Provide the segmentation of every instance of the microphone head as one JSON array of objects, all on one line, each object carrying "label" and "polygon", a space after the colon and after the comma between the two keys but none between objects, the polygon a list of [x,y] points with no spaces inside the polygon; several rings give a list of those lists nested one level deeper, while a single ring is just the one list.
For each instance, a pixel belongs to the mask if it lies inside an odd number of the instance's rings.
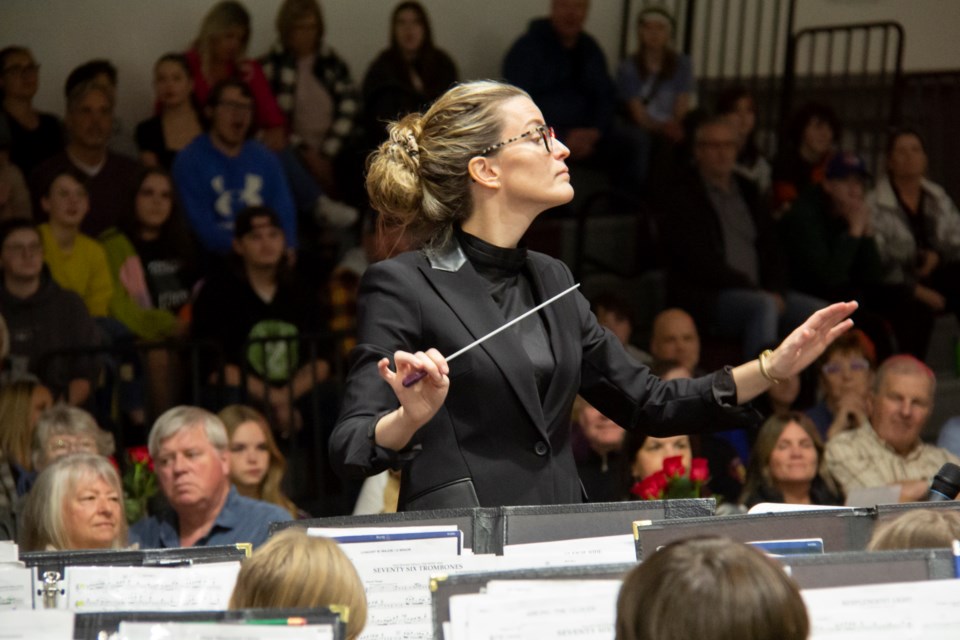
[{"label": "microphone head", "polygon": [[943,465],[933,479],[928,496],[928,501],[936,501],[951,500],[955,499],[960,492],[960,466],[948,462]]}]

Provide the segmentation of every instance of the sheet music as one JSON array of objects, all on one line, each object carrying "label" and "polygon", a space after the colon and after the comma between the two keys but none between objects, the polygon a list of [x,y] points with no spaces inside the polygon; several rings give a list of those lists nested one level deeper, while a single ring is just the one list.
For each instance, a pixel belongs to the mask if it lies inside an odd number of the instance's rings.
[{"label": "sheet music", "polygon": [[0,611],[20,610],[33,608],[32,577],[32,569],[15,567],[0,570]]},{"label": "sheet music", "polygon": [[440,525],[438,526],[406,527],[325,528],[308,528],[308,535],[328,537],[336,540],[346,555],[352,560],[359,560],[369,556],[382,559],[387,556],[393,557],[399,560],[422,558],[449,558],[459,556],[462,548],[462,532],[454,525]]},{"label": "sheet music", "polygon": [[615,633],[616,601],[621,584],[620,580],[506,580],[489,582],[485,593],[452,596],[450,602],[451,619],[446,640],[520,640],[536,637],[558,637],[582,640],[609,640]]},{"label": "sheet music", "polygon": [[541,558],[544,562],[539,566],[548,566],[610,564],[633,562],[637,561],[635,541],[631,534],[619,535],[511,545],[504,545],[504,557],[528,556],[534,558]]},{"label": "sheet music", "polygon": [[0,541],[0,563],[17,563],[19,560],[19,554],[18,545],[11,541]]},{"label": "sheet music", "polygon": [[66,596],[69,608],[77,612],[150,610],[168,611],[222,610],[227,608],[240,567],[239,563],[218,563],[181,567],[159,568],[135,567],[69,567],[66,571]]},{"label": "sheet music", "polygon": [[0,612],[0,637],[4,640],[73,640],[74,620],[74,612],[50,609],[51,610],[24,610]]},{"label": "sheet music", "polygon": [[942,580],[802,590],[803,595],[811,622],[810,640],[956,640],[960,626],[960,579]]},{"label": "sheet music", "polygon": [[206,623],[163,623],[121,622],[117,636],[118,640],[194,640],[334,640],[334,628],[330,625],[287,626],[250,623],[241,624],[224,622],[212,624]]}]

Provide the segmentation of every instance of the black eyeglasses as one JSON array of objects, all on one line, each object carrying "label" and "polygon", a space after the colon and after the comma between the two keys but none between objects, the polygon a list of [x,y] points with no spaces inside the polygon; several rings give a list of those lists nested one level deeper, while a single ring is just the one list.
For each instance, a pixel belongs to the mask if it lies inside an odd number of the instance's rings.
[{"label": "black eyeglasses", "polygon": [[547,152],[552,154],[552,141],[556,138],[554,129],[548,125],[544,124],[517,136],[490,146],[481,151],[478,155],[484,156],[504,146],[527,137],[535,135],[539,135]]}]

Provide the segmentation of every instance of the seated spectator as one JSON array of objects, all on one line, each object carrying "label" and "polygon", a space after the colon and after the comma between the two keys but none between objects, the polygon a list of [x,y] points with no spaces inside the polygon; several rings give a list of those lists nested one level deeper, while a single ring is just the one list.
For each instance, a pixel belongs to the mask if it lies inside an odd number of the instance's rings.
[{"label": "seated spectator", "polygon": [[503,75],[508,82],[526,90],[541,110],[548,125],[556,128],[556,134],[569,150],[568,164],[588,164],[612,177],[614,185],[626,191],[636,192],[640,186],[641,166],[639,148],[633,139],[614,129],[614,117],[616,108],[615,91],[604,54],[596,40],[583,30],[590,4],[587,0],[551,0],[550,17],[532,20],[528,31],[512,45],[503,62]]},{"label": "seated spectator", "polygon": [[910,129],[901,129],[890,136],[886,149],[887,175],[879,180],[867,199],[871,212],[877,247],[884,270],[883,283],[910,286],[914,297],[934,312],[949,311],[955,314],[960,310],[960,213],[944,189],[925,177],[928,162],[924,142],[917,131]]},{"label": "seated spectator", "polygon": [[259,63],[252,59],[244,57],[250,37],[251,25],[250,15],[241,3],[233,0],[222,0],[211,7],[205,16],[191,48],[185,55],[191,71],[193,91],[199,105],[205,107],[218,104],[218,96],[213,95],[216,86],[228,80],[235,80],[247,88],[245,92],[251,102],[244,112],[252,115],[252,121],[260,132],[263,143],[272,150],[279,151],[287,145],[286,122]]},{"label": "seated spectator", "polygon": [[169,410],[158,418],[150,432],[148,445],[162,492],[169,505],[169,509],[142,519],[131,527],[131,538],[139,543],[142,548],[165,548],[224,545],[246,542],[258,546],[267,540],[270,522],[291,520],[290,514],[281,507],[241,496],[230,482],[228,440],[225,426],[216,416],[196,407],[180,406]]},{"label": "seated spectator", "polygon": [[875,349],[869,338],[860,329],[852,329],[828,346],[818,361],[819,369],[819,383],[821,400],[805,412],[813,421],[823,440],[828,441],[838,434],[848,430],[856,429],[868,422],[870,392],[876,360]]},{"label": "seated spectator", "polygon": [[605,416],[581,397],[577,395],[573,410],[573,420],[586,445],[580,454],[575,450],[577,471],[589,502],[606,502],[622,500],[624,496],[620,474],[622,449],[625,430]]},{"label": "seated spectator", "polygon": [[867,546],[868,551],[946,548],[950,548],[954,540],[960,539],[960,512],[943,509],[912,509],[887,522],[878,524]]},{"label": "seated spectator", "polygon": [[11,136],[6,117],[0,112],[0,221],[15,218],[32,219],[32,211],[29,192],[22,172],[10,159],[10,152]]},{"label": "seated spectator", "polygon": [[289,125],[291,141],[297,150],[299,159],[327,195],[341,198],[348,194],[351,186],[346,184],[348,170],[361,171],[362,165],[352,166],[359,132],[357,127],[361,114],[359,94],[344,59],[325,41],[326,26],[318,0],[285,0],[277,11],[276,24],[278,39],[268,54],[260,59],[266,79]]},{"label": "seated spectator", "polygon": [[627,491],[634,482],[638,482],[662,469],[664,459],[677,456],[682,458],[683,466],[689,470],[693,456],[690,436],[684,435],[658,438],[632,432],[628,432],[623,439],[623,462],[629,470],[629,477],[626,487]]},{"label": "seated spectator", "polygon": [[37,166],[28,177],[35,214],[40,215],[43,211],[40,200],[55,177],[68,170],[87,177],[84,183],[90,202],[90,214],[84,218],[81,231],[95,238],[105,229],[116,224],[134,193],[139,168],[133,160],[109,151],[108,144],[113,129],[115,104],[112,90],[100,81],[92,80],[75,85],[68,95],[65,125],[67,136],[66,149]]},{"label": "seated spectator", "polygon": [[642,167],[638,179],[642,181],[647,177],[647,168],[672,164],[677,160],[674,146],[682,142],[685,135],[683,124],[690,107],[690,99],[695,87],[690,58],[676,51],[671,42],[676,29],[673,16],[662,6],[647,6],[638,13],[637,23],[638,51],[620,63],[617,73],[617,84],[620,100],[625,104],[628,120],[642,132]]},{"label": "seated spectator", "polygon": [[807,640],[810,626],[804,603],[798,588],[777,562],[751,546],[722,538],[703,537],[672,542],[653,553],[626,576],[617,601],[616,640],[658,640],[688,638],[707,640]]},{"label": "seated spectator", "polygon": [[25,503],[23,514],[23,524],[19,542],[21,551],[35,551],[93,549],[120,549],[128,546],[126,521],[121,483],[114,466],[105,458],[98,455],[78,453],[62,458],[44,470],[39,476]]},{"label": "seated spectator", "polygon": [[803,192],[779,222],[781,238],[790,269],[791,286],[800,291],[829,301],[857,299],[862,304],[854,318],[860,328],[867,332],[882,353],[890,353],[888,327],[892,328],[897,344],[894,350],[924,357],[932,323],[932,311],[916,299],[908,285],[881,285],[882,266],[865,196],[866,184],[869,178],[863,158],[849,152],[840,152],[830,159],[823,182]]},{"label": "seated spectator", "polygon": [[700,340],[696,325],[692,317],[684,310],[677,308],[671,308],[660,312],[654,319],[650,341],[650,353],[655,361],[673,361],[693,374],[699,371],[698,366],[700,355]]},{"label": "seated spectator", "polygon": [[57,404],[43,411],[39,416],[33,436],[32,451],[33,469],[39,473],[64,456],[75,453],[94,454],[108,458],[115,453],[114,435],[101,429],[92,415],[81,409],[63,404]]},{"label": "seated spectator", "polygon": [[807,103],[793,117],[789,128],[785,147],[774,160],[772,170],[773,208],[780,213],[810,186],[819,184],[824,179],[827,162],[834,153],[834,147],[841,134],[841,124],[833,109],[826,105],[815,103]]},{"label": "seated spectator", "polygon": [[50,183],[44,190],[41,204],[50,221],[40,225],[38,229],[43,245],[44,260],[54,281],[66,290],[75,292],[82,298],[91,317],[102,318],[107,316],[114,290],[106,255],[101,245],[80,230],[83,222],[89,212],[90,203],[82,175],[68,169],[54,175]]},{"label": "seated spectator", "polygon": [[397,120],[409,113],[422,111],[459,79],[456,65],[449,55],[434,44],[429,16],[420,2],[407,0],[396,5],[391,15],[389,48],[381,51],[368,68],[362,86],[365,124],[369,138],[368,146],[375,149],[386,137],[386,123]]},{"label": "seated spectator", "polygon": [[0,226],[0,267],[3,276],[0,288],[0,311],[6,320],[10,334],[10,367],[13,377],[30,373],[39,378],[50,390],[54,398],[76,406],[86,403],[98,373],[96,361],[88,355],[57,355],[66,350],[95,348],[100,342],[98,329],[78,295],[57,285],[44,268],[42,243],[38,231],[27,221],[13,220]]},{"label": "seated spectator", "polygon": [[289,528],[275,535],[242,564],[229,605],[230,609],[268,608],[272,609],[329,607],[335,605],[346,607],[350,613],[346,626],[346,639],[355,640],[363,630],[367,619],[367,603],[364,587],[353,565],[336,543],[332,539],[310,536],[300,528]]},{"label": "seated spectator", "polygon": [[729,117],[719,117],[702,121],[694,133],[694,169],[679,179],[664,199],[663,232],[668,245],[668,296],[674,304],[692,312],[698,323],[725,337],[739,340],[744,358],[750,358],[777,344],[779,338],[826,303],[820,299],[788,289],[786,272],[773,223],[764,210],[754,185],[734,173],[738,137]]},{"label": "seated spectator", "polygon": [[651,364],[653,357],[629,342],[633,333],[633,314],[628,303],[622,297],[610,292],[605,292],[594,297],[592,301],[592,307],[599,323],[614,333],[624,346],[626,352],[642,363]]},{"label": "seated spectator", "polygon": [[286,461],[276,444],[271,429],[264,416],[253,408],[242,405],[229,405],[217,413],[227,429],[230,451],[230,478],[240,495],[278,505],[287,510],[293,518],[306,517],[284,493],[281,486],[287,467]]},{"label": "seated spectator", "polygon": [[169,171],[172,167],[175,155],[203,132],[199,110],[193,95],[193,84],[190,67],[182,54],[167,53],[155,63],[153,85],[158,113],[150,118],[139,123],[136,128],[135,136],[141,164],[147,167],[161,167]]},{"label": "seated spectator", "polygon": [[217,256],[226,256],[231,250],[236,214],[245,207],[267,205],[279,214],[289,245],[296,246],[297,232],[296,213],[286,179],[277,157],[257,142],[247,139],[252,117],[253,96],[246,84],[237,80],[226,80],[216,86],[210,94],[206,109],[210,122],[208,133],[198,137],[178,154],[173,167],[173,176],[188,219],[204,250]]},{"label": "seated spectator", "polygon": [[301,421],[300,412],[294,404],[329,376],[329,363],[321,358],[310,361],[308,344],[299,338],[317,332],[321,325],[315,303],[296,282],[286,260],[284,231],[277,213],[266,207],[250,207],[239,213],[234,230],[235,269],[209,277],[199,292],[193,308],[192,335],[195,339],[217,341],[222,347],[224,364],[222,373],[208,361],[202,374],[209,380],[227,385],[237,401],[245,395],[269,404],[276,425],[286,437],[296,431]]},{"label": "seated spectator", "polygon": [[[118,68],[107,59],[100,58],[88,61],[76,67],[69,73],[64,86],[64,95],[68,98],[73,90],[80,85],[91,83],[98,86],[108,94],[112,103],[116,106],[118,91]],[[125,130],[124,124],[120,117],[114,114],[108,146],[115,150],[121,150],[124,154],[133,152],[130,132]]]},{"label": "seated spectator", "polygon": [[3,111],[10,129],[10,161],[19,168],[23,175],[28,177],[36,166],[64,149],[64,138],[61,124],[56,116],[38,111],[32,103],[38,89],[39,66],[28,48],[20,46],[10,46],[0,50],[0,90]]},{"label": "seated spectator", "polygon": [[772,386],[769,390],[754,401],[755,407],[764,417],[783,416],[793,411],[801,392],[801,380],[800,375],[794,375]]},{"label": "seated spectator", "polygon": [[12,508],[17,502],[18,497],[26,494],[34,478],[31,450],[33,436],[39,417],[53,402],[50,391],[41,384],[33,381],[22,379],[0,386],[0,425],[4,425],[0,432],[0,508]]},{"label": "seated spectator", "polygon": [[869,423],[836,435],[827,444],[825,456],[826,470],[848,496],[853,489],[896,485],[900,488],[900,502],[922,501],[927,494],[932,478],[946,461],[960,465],[960,458],[943,449],[924,443],[920,435],[932,411],[936,382],[934,373],[913,356],[899,355],[886,360],[879,368],[875,378]]},{"label": "seated spectator", "polygon": [[820,475],[824,446],[811,420],[803,414],[794,412],[785,416],[774,416],[765,421],[759,432],[749,464],[744,489],[740,502],[749,508],[762,502],[815,505],[841,505],[842,500]]},{"label": "seated spectator", "polygon": [[752,183],[761,197],[762,202],[766,203],[770,192],[772,181],[770,164],[756,143],[757,109],[756,99],[749,89],[743,86],[735,86],[721,93],[717,100],[716,110],[717,114],[730,116],[737,134],[739,147],[734,172]]}]

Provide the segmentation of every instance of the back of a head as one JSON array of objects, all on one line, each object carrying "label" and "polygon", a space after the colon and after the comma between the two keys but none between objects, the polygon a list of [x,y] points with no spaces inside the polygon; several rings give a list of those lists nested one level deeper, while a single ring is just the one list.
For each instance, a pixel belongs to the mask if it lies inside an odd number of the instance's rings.
[{"label": "back of a head", "polygon": [[761,552],[747,545],[718,537],[703,537],[674,542],[659,550],[630,572],[625,580],[618,599],[616,640],[806,640],[809,632],[809,620],[798,588],[775,563]]},{"label": "back of a head", "polygon": [[289,528],[277,534],[256,550],[252,557],[243,562],[230,603],[230,609],[257,608],[309,608],[339,605],[348,607],[347,639],[354,639],[362,632],[367,616],[367,607],[364,589],[353,565],[336,543],[332,539],[308,536],[302,528]]},{"label": "back of a head", "polygon": [[468,164],[471,158],[481,155],[484,150],[498,143],[503,124],[499,107],[504,101],[517,97],[530,97],[524,91],[511,85],[492,81],[475,81],[456,85],[436,100],[425,114],[410,114],[388,126],[389,138],[369,157],[366,184],[371,206],[391,222],[409,228],[414,235],[428,244],[440,244],[453,225],[466,219],[472,207]]},{"label": "back of a head", "polygon": [[875,531],[867,547],[870,551],[941,548],[949,548],[953,540],[960,539],[960,512],[949,509],[915,509],[906,512],[895,519],[878,527]]}]

